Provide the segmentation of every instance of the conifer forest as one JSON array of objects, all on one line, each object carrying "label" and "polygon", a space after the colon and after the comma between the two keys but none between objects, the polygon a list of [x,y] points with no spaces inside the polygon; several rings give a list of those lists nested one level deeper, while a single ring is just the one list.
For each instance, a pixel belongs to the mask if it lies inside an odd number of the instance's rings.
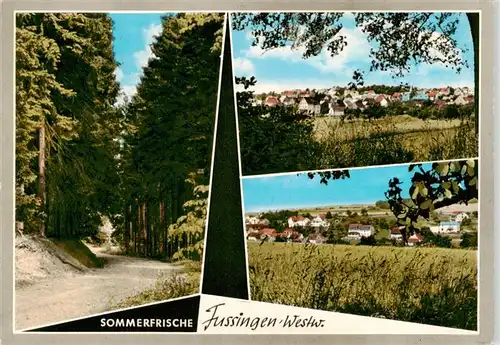
[{"label": "conifer forest", "polygon": [[169,260],[186,259],[199,260],[202,255],[219,75],[224,15],[215,13],[170,14],[163,16],[161,32],[151,45],[153,56],[144,68],[135,96],[118,103],[121,87],[114,74],[119,65],[113,53],[113,22],[107,13],[23,13],[16,16],[16,232],[58,239],[81,239],[96,236],[104,219],[109,219],[114,229],[114,237],[128,254]]}]

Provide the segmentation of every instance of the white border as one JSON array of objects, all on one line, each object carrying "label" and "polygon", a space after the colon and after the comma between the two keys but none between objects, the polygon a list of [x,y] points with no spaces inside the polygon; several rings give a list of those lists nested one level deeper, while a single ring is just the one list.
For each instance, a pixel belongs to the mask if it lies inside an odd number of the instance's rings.
[{"label": "white border", "polygon": [[[260,12],[267,13],[314,13],[318,12],[341,13],[392,13],[425,12],[470,13],[479,13],[479,19],[479,77],[479,94],[482,94],[481,79],[482,35],[482,10],[304,10],[270,11],[247,10],[235,11],[188,10],[184,11],[137,11],[129,10],[121,11],[83,10],[51,10],[47,11],[39,10],[15,10],[14,19],[17,13],[106,13],[110,14],[125,13],[206,13],[225,13],[224,31],[229,17],[231,21],[231,13],[256,13]],[[478,146],[479,158],[458,158],[450,160],[423,162],[412,162],[396,164],[367,166],[362,167],[325,169],[313,171],[300,171],[258,175],[242,176],[241,159],[239,152],[240,186],[243,215],[243,224],[245,233],[245,215],[242,179],[257,178],[268,176],[277,176],[313,172],[340,170],[353,170],[415,164],[419,164],[470,159],[477,159],[480,166],[481,140],[481,121],[479,121]],[[218,92],[214,131],[209,193],[208,197],[207,216],[205,229],[204,250],[202,262],[202,271],[200,277],[200,294],[180,297],[180,299],[201,295],[206,249],[206,241],[208,230],[208,224],[213,166],[214,162],[219,100],[220,93],[224,45],[226,32],[223,32],[223,45],[221,51],[221,60]],[[168,332],[51,332],[30,332],[29,334],[110,334],[197,334],[199,333]],[[478,248],[477,252],[478,260],[478,305],[478,326],[477,333],[480,334],[480,264],[479,260],[480,240],[478,238]],[[13,291],[13,322],[14,334],[26,334],[25,331],[15,331],[15,260],[14,256],[13,265],[14,286]],[[240,149],[237,104],[235,83],[233,74],[233,89],[235,96],[237,138],[238,152]],[[122,309],[125,310],[160,303],[177,300],[173,299]],[[54,323],[56,324],[102,315],[99,313],[80,318]],[[247,276],[249,300],[251,301],[250,282],[247,266]],[[245,251],[246,261],[248,267],[248,249],[245,235]],[[13,36],[14,58],[16,46],[15,30]],[[14,91],[14,115],[16,110],[15,95]],[[15,145],[16,139],[14,134],[14,159],[15,157]],[[106,312],[104,314],[120,311],[120,309]],[[14,82],[16,70],[14,65],[13,76]],[[13,212],[13,224],[15,224],[15,212]],[[15,178],[15,165],[13,165],[13,175]],[[477,221],[480,229],[480,214]],[[480,115],[482,106],[480,101],[479,108]],[[15,235],[13,241],[15,255]],[[232,38],[232,28],[230,28],[230,35]],[[231,57],[234,51],[231,46]],[[482,203],[479,199],[479,208]],[[478,196],[480,200],[480,187]],[[14,206],[15,204],[15,192],[14,194]]]}]

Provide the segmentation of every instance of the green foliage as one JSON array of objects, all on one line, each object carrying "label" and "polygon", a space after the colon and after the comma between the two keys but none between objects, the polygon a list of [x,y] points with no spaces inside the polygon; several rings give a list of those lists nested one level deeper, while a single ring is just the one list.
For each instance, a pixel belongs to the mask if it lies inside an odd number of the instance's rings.
[{"label": "green foliage", "polygon": [[[24,13],[16,15],[16,170],[17,220],[25,223],[25,230],[34,231],[41,224],[45,224],[47,236],[68,237],[81,237],[94,233],[100,223],[100,214],[108,212],[112,204],[102,199],[115,200],[112,187],[117,181],[114,165],[114,156],[116,148],[111,141],[116,135],[118,128],[113,105],[119,89],[113,74],[117,64],[114,59],[112,48],[112,22],[107,14],[59,13]],[[40,147],[39,137],[44,133],[45,145]],[[43,152],[45,158],[38,159]]]},{"label": "green foliage", "polygon": [[[114,238],[122,243],[127,253],[176,259],[201,257],[205,215],[217,93],[224,14],[212,13],[196,13],[168,15],[162,19],[162,31],[152,44],[153,57],[146,66],[135,96],[123,104],[116,104],[119,88],[114,73],[118,65],[114,59],[112,43],[112,21],[107,14],[91,13],[17,14],[16,43],[17,140],[16,145],[16,220],[25,223],[24,229],[34,231],[42,224],[46,226],[48,236],[64,238],[95,238],[103,217],[108,217],[116,230]],[[38,138],[45,131],[46,144],[42,147]]]},{"label": "green foliage", "polygon": [[124,245],[127,251],[146,256],[157,256],[174,260],[188,258],[196,260],[201,258],[205,224],[207,196],[217,93],[224,14],[214,13],[181,13],[162,17],[162,32],[151,45],[155,57],[149,60],[135,96],[122,110],[127,126],[123,138],[120,191],[126,212],[124,217],[117,217],[115,224],[122,228]]},{"label": "green foliage", "polygon": [[270,222],[275,221],[279,221],[286,222],[289,218],[294,216],[298,216],[298,211],[282,210],[274,212],[266,212],[261,215],[261,219],[266,219],[270,221]]},{"label": "green foliage", "polygon": [[[394,216],[398,219],[398,225],[403,225],[410,234],[412,234],[421,228],[421,218],[426,219],[430,218],[431,212],[442,207],[460,203],[467,204],[469,200],[478,198],[478,163],[475,159],[474,160],[458,161],[438,163],[433,163],[431,169],[427,170],[423,169],[422,164],[410,165],[409,171],[415,171],[409,193],[411,197],[412,203],[408,203],[402,196],[403,191],[399,186],[403,183],[396,177],[389,181],[389,190],[385,193]],[[403,236],[406,240],[406,230]]]},{"label": "green foliage", "polygon": [[261,245],[249,244],[249,270],[251,294],[253,300],[315,309],[391,319],[395,320],[472,330],[477,330],[477,260],[475,251],[454,250],[438,248],[404,248],[332,245],[312,246],[297,245],[289,243],[265,243]]},{"label": "green foliage", "polygon": [[196,186],[194,189],[194,199],[186,202],[184,208],[186,214],[180,217],[177,222],[171,225],[168,230],[168,240],[178,242],[178,250],[173,254],[172,259],[177,260],[189,259],[194,260],[200,260],[203,255],[205,227],[206,223],[208,199],[208,186]]},{"label": "green foliage", "polygon": [[198,268],[195,270],[189,270],[188,272],[178,273],[169,273],[165,276],[160,276],[157,280],[154,287],[141,292],[135,295],[130,296],[123,300],[113,304],[113,308],[125,308],[135,306],[182,297],[199,293],[199,286],[201,278],[201,265],[198,264]]},{"label": "green foliage", "polygon": [[[474,46],[474,60],[478,61],[478,19],[474,14],[438,13],[409,13],[353,13],[356,24],[366,35],[369,41],[373,43],[369,54],[371,61],[370,71],[390,72],[394,77],[403,77],[416,63],[443,64],[459,72],[470,63],[463,58],[464,47],[460,46],[454,37],[459,21],[469,20]],[[294,164],[290,167],[281,163],[281,169],[266,169],[272,172],[299,170],[310,165],[315,169],[400,163],[414,161],[444,160],[467,156],[472,157],[477,156],[477,115],[474,120],[476,126],[471,134],[464,125],[451,135],[427,131],[416,131],[408,136],[382,128],[375,130],[374,135],[358,137],[347,143],[341,136],[347,130],[342,126],[331,130],[320,143],[322,156],[314,165],[313,160],[317,155],[302,164]],[[326,52],[332,56],[340,54],[348,43],[341,30],[343,13],[238,13],[233,15],[233,30],[251,30],[253,37],[252,44],[266,51],[286,46],[302,50],[304,59]],[[386,108],[371,105],[365,111],[346,109],[343,120],[355,117],[361,117],[373,120],[389,115],[406,114],[423,119],[443,119],[471,117],[472,113],[478,114],[476,103],[462,108],[452,105],[443,109],[425,102],[422,108],[397,102]],[[350,88],[357,89],[363,88],[365,71],[355,70]],[[257,148],[258,140],[266,139],[267,130],[260,137],[256,135],[247,140],[242,132],[242,144],[253,139]],[[408,86],[400,86],[396,89],[376,89],[383,92],[408,90]],[[248,155],[253,154],[261,159],[258,148],[244,153]],[[476,87],[478,86],[478,63],[475,67]],[[247,169],[247,160],[243,159],[243,170]],[[262,165],[257,158],[253,165]],[[294,153],[287,161],[298,157]],[[418,91],[412,88],[412,94]]]},{"label": "green foliage", "polygon": [[477,248],[478,246],[478,236],[477,232],[473,232],[467,233],[469,232],[464,232],[461,236],[461,240],[460,247],[463,248]]},{"label": "green foliage", "polygon": [[[356,24],[367,36],[368,40],[374,43],[369,53],[372,60],[370,70],[390,71],[395,77],[400,77],[409,71],[413,63],[441,63],[454,68],[459,72],[464,66],[468,66],[468,62],[463,57],[464,48],[459,46],[457,41],[453,38],[458,24],[464,17],[453,13],[440,12],[432,13],[381,13],[353,13]],[[318,55],[325,49],[332,56],[340,54],[348,43],[346,37],[341,33],[342,25],[340,21],[345,13],[238,13],[233,15],[233,29],[238,30],[251,29],[254,37],[252,45],[258,45],[266,51],[275,48],[286,46],[303,49],[303,59]],[[429,48],[435,49],[439,54],[429,54]],[[436,31],[442,35],[435,36]]]},{"label": "green foliage", "polygon": [[375,246],[377,245],[377,241],[373,235],[371,235],[367,237],[362,237],[359,243],[357,244],[360,245],[371,246]]},{"label": "green foliage", "polygon": [[375,202],[375,206],[381,209],[389,209],[390,207],[389,208],[389,203],[386,201],[382,200]]},{"label": "green foliage", "polygon": [[[243,174],[262,174],[281,171],[287,171],[308,170],[315,167],[320,147],[313,137],[313,119],[306,114],[287,107],[279,107],[251,106],[250,101],[253,97],[253,92],[245,90],[237,93],[238,114],[241,146],[240,151],[242,163]],[[236,78],[236,84],[242,85],[246,88],[255,84],[255,79]]]}]

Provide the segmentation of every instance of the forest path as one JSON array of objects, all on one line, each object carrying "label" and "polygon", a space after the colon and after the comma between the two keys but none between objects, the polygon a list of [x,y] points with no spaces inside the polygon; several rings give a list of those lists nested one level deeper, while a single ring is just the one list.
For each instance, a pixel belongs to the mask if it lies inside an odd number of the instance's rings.
[{"label": "forest path", "polygon": [[32,285],[16,288],[15,304],[16,330],[32,328],[48,324],[62,322],[75,318],[89,316],[96,313],[105,312],[112,309],[112,304],[137,293],[154,286],[158,276],[181,271],[183,267],[154,260],[110,254],[105,252],[102,247],[90,247],[95,254],[106,261],[104,268],[91,269],[82,273],[68,273],[61,277],[54,277],[36,282]]}]

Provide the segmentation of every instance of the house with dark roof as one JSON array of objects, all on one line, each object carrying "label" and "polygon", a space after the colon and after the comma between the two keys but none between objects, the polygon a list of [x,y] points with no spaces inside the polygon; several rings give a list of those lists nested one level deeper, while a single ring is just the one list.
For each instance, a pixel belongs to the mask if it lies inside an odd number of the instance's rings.
[{"label": "house with dark roof", "polygon": [[404,226],[396,226],[390,228],[390,239],[394,240],[398,240],[398,241],[403,239],[402,232],[405,228]]},{"label": "house with dark roof", "polygon": [[326,243],[326,238],[320,234],[318,233],[310,233],[306,239],[306,243],[315,244],[322,244]]}]

